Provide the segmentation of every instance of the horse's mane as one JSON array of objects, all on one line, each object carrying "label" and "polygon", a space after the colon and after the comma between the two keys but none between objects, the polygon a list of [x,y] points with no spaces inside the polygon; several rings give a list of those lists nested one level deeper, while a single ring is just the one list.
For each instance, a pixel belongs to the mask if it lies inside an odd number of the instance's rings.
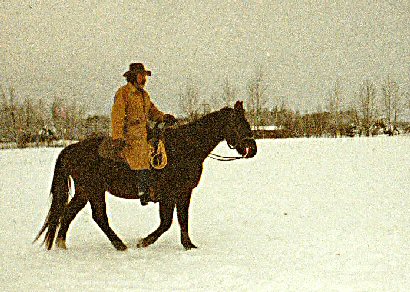
[{"label": "horse's mane", "polygon": [[233,109],[228,107],[225,107],[221,109],[207,114],[195,120],[179,126],[177,127],[171,127],[166,130],[170,132],[171,136],[175,131],[180,132],[191,132],[199,128],[202,128],[208,126],[213,127],[213,129],[215,129],[216,123],[221,122],[221,119],[226,116],[227,112],[233,111]]}]

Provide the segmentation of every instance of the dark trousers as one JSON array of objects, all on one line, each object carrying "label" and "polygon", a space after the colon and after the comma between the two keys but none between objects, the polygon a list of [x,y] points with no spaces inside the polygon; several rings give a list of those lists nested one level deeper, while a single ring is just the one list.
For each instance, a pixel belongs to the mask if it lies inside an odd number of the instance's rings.
[{"label": "dark trousers", "polygon": [[143,170],[136,170],[134,171],[137,178],[138,186],[138,192],[142,192],[147,194],[149,193],[150,181],[150,175],[149,170],[145,169]]}]

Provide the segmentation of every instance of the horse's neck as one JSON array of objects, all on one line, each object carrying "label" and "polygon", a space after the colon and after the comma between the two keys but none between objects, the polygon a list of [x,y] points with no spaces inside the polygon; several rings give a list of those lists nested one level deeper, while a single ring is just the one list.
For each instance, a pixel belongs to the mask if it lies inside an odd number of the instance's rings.
[{"label": "horse's neck", "polygon": [[180,133],[181,134],[179,138],[182,141],[176,141],[175,145],[179,145],[176,147],[180,147],[181,151],[185,153],[188,159],[197,159],[203,161],[211,152],[224,138],[222,134],[223,123],[216,119],[217,115],[215,115],[215,118],[204,118],[186,126]]},{"label": "horse's neck", "polygon": [[194,135],[194,141],[192,147],[196,149],[198,154],[201,158],[203,161],[207,157],[216,146],[224,139],[220,132],[222,130],[218,127],[213,127],[215,126],[209,127],[209,124],[208,127],[205,126],[199,130],[197,134]]}]

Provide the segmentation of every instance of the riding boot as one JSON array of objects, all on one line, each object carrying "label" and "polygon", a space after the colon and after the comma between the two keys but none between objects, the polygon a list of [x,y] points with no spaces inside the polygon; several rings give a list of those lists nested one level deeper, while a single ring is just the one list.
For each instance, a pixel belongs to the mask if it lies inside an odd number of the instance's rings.
[{"label": "riding boot", "polygon": [[137,170],[137,175],[139,184],[138,188],[139,190],[138,195],[140,199],[140,202],[142,206],[146,206],[151,200],[150,195],[150,180],[149,176],[150,176],[149,170],[139,170],[138,172]]}]

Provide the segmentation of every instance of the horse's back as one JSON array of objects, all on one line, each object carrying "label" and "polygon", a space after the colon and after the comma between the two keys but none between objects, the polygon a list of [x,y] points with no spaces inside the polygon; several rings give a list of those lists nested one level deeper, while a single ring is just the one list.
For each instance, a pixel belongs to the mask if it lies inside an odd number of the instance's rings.
[{"label": "horse's back", "polygon": [[65,167],[68,168],[70,173],[75,174],[86,173],[98,168],[97,164],[99,160],[98,153],[98,147],[102,141],[103,137],[93,137],[69,145],[62,150],[58,158]]},{"label": "horse's back", "polygon": [[69,145],[64,148],[61,153],[73,153],[77,154],[82,152],[91,151],[96,151],[104,138],[104,136],[97,136],[99,137],[94,137],[85,139],[75,143]]}]

